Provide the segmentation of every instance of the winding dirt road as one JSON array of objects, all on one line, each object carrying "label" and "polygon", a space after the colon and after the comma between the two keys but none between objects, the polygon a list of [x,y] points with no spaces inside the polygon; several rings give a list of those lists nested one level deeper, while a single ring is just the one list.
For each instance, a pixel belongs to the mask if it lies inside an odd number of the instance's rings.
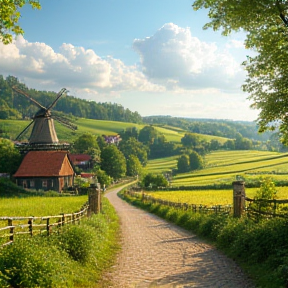
[{"label": "winding dirt road", "polygon": [[170,288],[174,287],[181,288],[195,287],[216,288],[249,288],[253,287],[249,280],[234,262],[209,245],[204,243],[194,235],[156,216],[143,211],[128,204],[117,196],[118,188],[106,194],[106,196],[115,208],[120,218],[122,235],[122,249],[118,256],[117,263],[110,272],[105,275],[105,279],[111,283],[102,287],[128,288],[157,287]]}]

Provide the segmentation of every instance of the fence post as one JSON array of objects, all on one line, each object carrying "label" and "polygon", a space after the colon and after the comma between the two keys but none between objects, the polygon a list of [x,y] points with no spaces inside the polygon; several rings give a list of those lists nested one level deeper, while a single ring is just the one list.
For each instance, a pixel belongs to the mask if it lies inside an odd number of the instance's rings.
[{"label": "fence post", "polygon": [[243,181],[235,181],[232,183],[233,187],[233,199],[234,217],[240,218],[244,212],[245,210],[245,182]]},{"label": "fence post", "polygon": [[30,218],[28,222],[30,235],[33,236],[33,218]]},{"label": "fence post", "polygon": [[14,240],[14,227],[12,227],[13,225],[13,220],[12,219],[8,219],[8,226],[10,226],[10,231],[9,235],[10,233],[9,240],[13,242]]},{"label": "fence post", "polygon": [[89,209],[88,213],[89,217],[93,212],[95,214],[100,213],[101,207],[101,189],[97,188],[95,184],[90,184],[90,186],[88,189],[88,193]]}]

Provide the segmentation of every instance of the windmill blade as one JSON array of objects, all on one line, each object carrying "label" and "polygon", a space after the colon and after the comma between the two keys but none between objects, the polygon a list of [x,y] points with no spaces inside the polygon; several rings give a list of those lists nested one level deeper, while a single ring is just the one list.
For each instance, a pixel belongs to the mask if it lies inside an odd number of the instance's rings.
[{"label": "windmill blade", "polygon": [[47,108],[43,106],[38,102],[32,98],[25,92],[21,90],[15,86],[13,86],[12,89],[18,93],[23,95],[25,96],[32,102],[37,106],[42,109],[47,110]]},{"label": "windmill blade", "polygon": [[52,115],[54,116],[51,117],[61,124],[66,127],[70,129],[75,131],[75,129],[76,131],[78,127],[67,120],[57,116]]},{"label": "windmill blade", "polygon": [[66,88],[62,88],[59,93],[58,93],[56,98],[52,103],[47,109],[48,110],[49,110],[54,107],[59,99],[67,90]]},{"label": "windmill blade", "polygon": [[28,129],[34,122],[34,119],[32,122],[27,125],[29,126],[25,126],[27,127],[17,136],[15,140],[18,140]]}]

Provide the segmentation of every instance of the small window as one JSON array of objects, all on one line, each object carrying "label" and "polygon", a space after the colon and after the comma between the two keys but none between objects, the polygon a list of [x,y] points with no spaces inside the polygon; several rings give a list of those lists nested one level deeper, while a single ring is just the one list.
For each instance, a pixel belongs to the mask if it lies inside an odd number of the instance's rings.
[{"label": "small window", "polygon": [[42,187],[47,187],[47,180],[42,180]]},{"label": "small window", "polygon": [[23,180],[23,188],[27,188],[27,181],[25,180]]},{"label": "small window", "polygon": [[35,181],[34,180],[30,180],[30,186],[31,188],[35,187]]}]

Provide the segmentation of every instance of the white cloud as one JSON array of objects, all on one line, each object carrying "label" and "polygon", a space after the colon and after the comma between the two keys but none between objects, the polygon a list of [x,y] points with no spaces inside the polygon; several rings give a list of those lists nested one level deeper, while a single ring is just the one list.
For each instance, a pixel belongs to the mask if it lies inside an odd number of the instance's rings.
[{"label": "white cloud", "polygon": [[[166,84],[171,89],[176,89],[176,85],[188,90],[192,89],[215,88],[228,90],[238,90],[243,82],[244,74],[238,62],[226,51],[220,51],[214,43],[209,43],[201,42],[197,37],[192,37],[190,28],[182,28],[172,23],[169,23],[160,28],[153,36],[142,39],[135,39],[133,45],[135,51],[139,53],[143,72],[150,80],[156,83]],[[171,87],[171,80],[175,81],[173,87]]]},{"label": "white cloud", "polygon": [[[212,98],[216,100],[220,93],[228,95],[231,100],[236,99],[236,93],[240,93],[240,87],[243,82],[244,74],[239,64],[228,51],[239,47],[240,41],[230,41],[222,52],[215,43],[206,43],[191,35],[190,28],[183,28],[171,23],[163,26],[153,36],[134,40],[133,47],[140,55],[140,64],[128,66],[122,61],[111,56],[101,57],[92,50],[65,43],[56,51],[47,44],[38,42],[30,43],[21,36],[14,40],[12,44],[6,45],[0,44],[0,71],[4,76],[11,75],[15,76],[30,87],[42,90],[59,91],[62,87],[66,87],[72,95],[98,101],[112,101],[116,99],[120,101],[123,93],[133,92],[135,102],[146,101],[137,96],[137,92],[153,92],[153,99],[162,98],[164,94],[170,93],[180,98],[180,94],[195,98],[194,104],[202,101],[203,95],[209,95],[209,100],[198,108],[208,112],[206,106]],[[186,100],[181,106],[172,105],[171,110],[189,113],[189,105]],[[163,105],[163,101],[159,106]]]},{"label": "white cloud", "polygon": [[33,85],[32,88],[56,90],[64,86],[70,89],[82,89],[83,92],[88,91],[95,91],[105,93],[124,90],[153,91],[163,91],[164,87],[149,82],[143,73],[138,71],[136,66],[126,66],[121,60],[110,57],[104,59],[98,56],[93,50],[80,47],[76,47],[71,44],[64,43],[60,48],[58,54],[49,46],[44,43],[30,43],[20,36],[10,44],[5,46],[0,42],[0,71],[5,75],[9,74],[17,77],[28,85]]}]

